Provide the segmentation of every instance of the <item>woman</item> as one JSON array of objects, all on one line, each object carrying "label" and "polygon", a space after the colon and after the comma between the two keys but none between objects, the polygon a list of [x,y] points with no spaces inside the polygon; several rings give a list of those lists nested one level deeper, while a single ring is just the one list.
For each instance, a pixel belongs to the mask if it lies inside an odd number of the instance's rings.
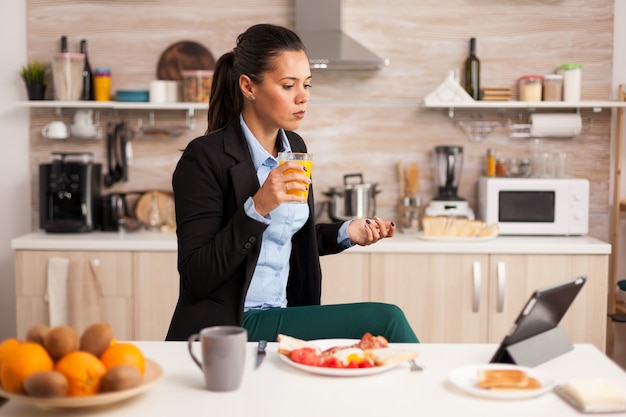
[{"label": "woman", "polygon": [[312,187],[301,165],[292,161],[278,166],[277,152],[308,152],[302,138],[292,131],[299,127],[308,103],[311,74],[304,46],[296,34],[285,28],[263,24],[253,26],[238,37],[236,48],[222,56],[216,64],[209,107],[207,134],[188,143],[173,175],[178,243],[178,267],[180,275],[180,295],[167,336],[167,340],[184,340],[205,327],[216,325],[241,325],[248,330],[249,340],[275,340],[278,333],[306,339],[343,337],[359,338],[366,332],[382,335],[395,342],[418,342],[401,309],[395,306],[379,303],[362,303],[320,306],[321,282],[320,255],[335,254],[353,245],[368,245],[395,234],[395,224],[379,219],[357,219],[343,223],[315,224],[313,192],[311,188],[307,201],[286,191]]}]

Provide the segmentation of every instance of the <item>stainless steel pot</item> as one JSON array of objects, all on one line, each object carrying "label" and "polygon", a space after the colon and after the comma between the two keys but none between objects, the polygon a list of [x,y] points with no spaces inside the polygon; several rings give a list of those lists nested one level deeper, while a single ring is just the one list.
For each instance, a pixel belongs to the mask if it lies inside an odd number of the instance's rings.
[{"label": "stainless steel pot", "polygon": [[[376,212],[375,196],[381,191],[376,190],[377,183],[363,183],[362,173],[356,174],[348,174],[344,175],[344,186],[340,187],[333,187],[330,191],[323,194],[330,197],[329,206],[329,217],[334,221],[343,221],[355,218],[369,218],[374,216]],[[349,182],[351,178],[358,178],[359,183]]]}]

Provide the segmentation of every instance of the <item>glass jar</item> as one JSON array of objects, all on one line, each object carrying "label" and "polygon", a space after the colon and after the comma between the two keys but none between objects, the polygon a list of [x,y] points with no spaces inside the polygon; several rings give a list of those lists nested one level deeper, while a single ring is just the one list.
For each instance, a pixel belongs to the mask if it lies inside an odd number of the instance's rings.
[{"label": "glass jar", "polygon": [[109,68],[95,68],[94,73],[94,92],[96,101],[110,101],[111,81],[111,72]]},{"label": "glass jar", "polygon": [[208,103],[211,91],[211,87],[213,75],[213,71],[209,70],[188,70],[182,71],[183,81],[183,100],[186,102],[203,102]]},{"label": "glass jar", "polygon": [[543,77],[539,75],[527,75],[522,77],[518,80],[519,100],[522,101],[541,101],[542,97],[542,87]]},{"label": "glass jar", "polygon": [[548,74],[543,77],[543,101],[563,101],[563,75],[559,74]]}]

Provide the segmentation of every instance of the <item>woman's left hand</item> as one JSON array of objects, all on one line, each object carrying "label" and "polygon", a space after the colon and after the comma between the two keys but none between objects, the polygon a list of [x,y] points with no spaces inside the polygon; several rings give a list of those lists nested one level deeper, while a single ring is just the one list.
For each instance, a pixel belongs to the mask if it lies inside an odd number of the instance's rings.
[{"label": "woman's left hand", "polygon": [[352,243],[362,246],[366,246],[375,243],[381,239],[394,236],[396,229],[395,223],[388,221],[384,221],[376,216],[373,219],[356,219],[352,220],[348,227],[348,234]]}]

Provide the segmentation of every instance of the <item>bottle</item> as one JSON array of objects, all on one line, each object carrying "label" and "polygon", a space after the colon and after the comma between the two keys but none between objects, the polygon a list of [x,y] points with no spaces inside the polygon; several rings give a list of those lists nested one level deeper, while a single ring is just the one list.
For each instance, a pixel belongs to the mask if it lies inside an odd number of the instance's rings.
[{"label": "bottle", "polygon": [[490,147],[487,151],[486,170],[486,176],[489,177],[495,177],[496,175],[496,157],[494,151]]},{"label": "bottle", "polygon": [[87,47],[87,42],[84,38],[80,43],[80,51],[84,56],[83,82],[83,88],[81,98],[81,100],[95,100],[94,83],[93,75],[88,58]]},{"label": "bottle", "polygon": [[61,53],[65,53],[68,52],[67,43],[67,38],[64,34],[62,37],[61,35],[60,47],[60,51]]},{"label": "bottle", "polygon": [[465,79],[465,89],[474,100],[479,100],[480,88],[480,62],[476,55],[476,38],[470,38],[470,51],[465,63],[464,71]]}]

